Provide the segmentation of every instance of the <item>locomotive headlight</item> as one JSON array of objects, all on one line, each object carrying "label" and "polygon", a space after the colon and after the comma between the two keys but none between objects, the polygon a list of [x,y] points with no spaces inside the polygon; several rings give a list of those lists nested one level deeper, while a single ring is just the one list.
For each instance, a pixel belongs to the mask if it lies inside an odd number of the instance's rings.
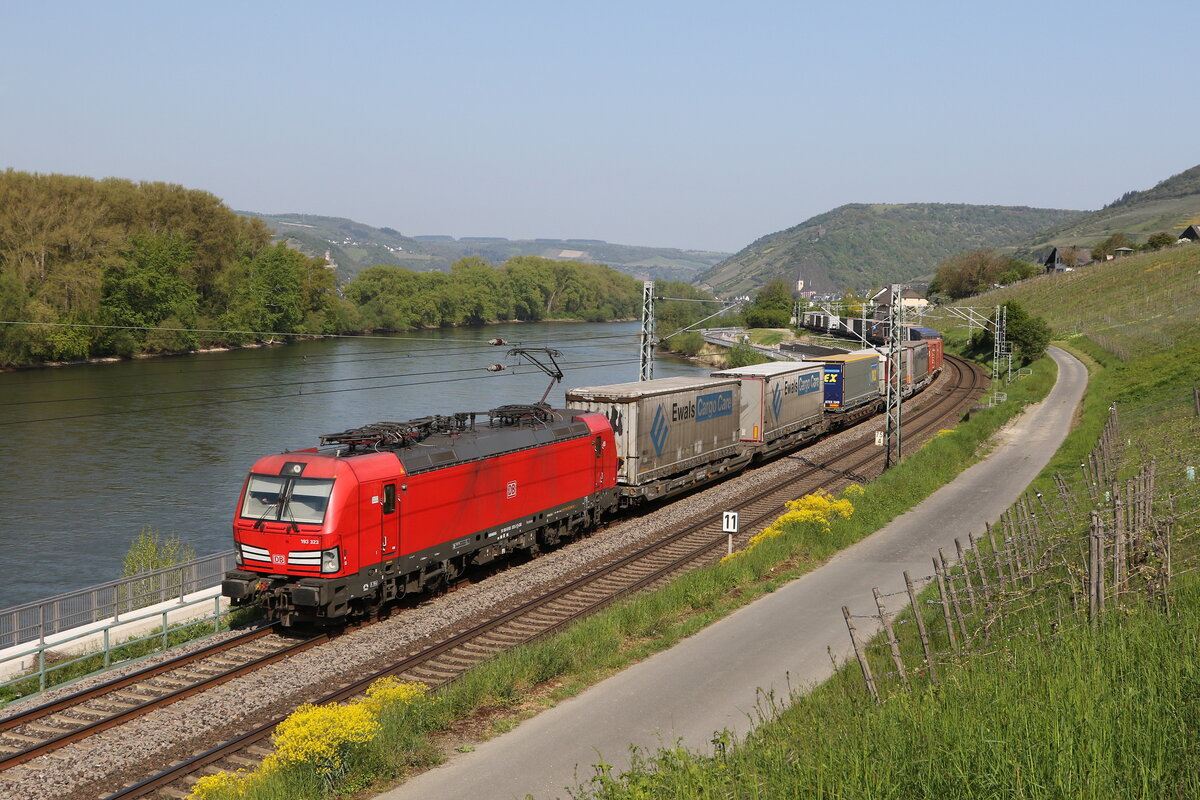
[{"label": "locomotive headlight", "polygon": [[338,571],[340,567],[339,547],[336,547],[321,551],[321,573],[334,573]]},{"label": "locomotive headlight", "polygon": [[243,556],[240,544],[234,547],[234,555],[235,565],[239,567],[243,566]]}]

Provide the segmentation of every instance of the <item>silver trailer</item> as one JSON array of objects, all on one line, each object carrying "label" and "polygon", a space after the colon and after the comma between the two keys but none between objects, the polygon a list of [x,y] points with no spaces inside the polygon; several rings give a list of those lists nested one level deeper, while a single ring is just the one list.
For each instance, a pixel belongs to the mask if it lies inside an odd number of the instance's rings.
[{"label": "silver trailer", "polygon": [[638,486],[743,455],[739,436],[740,382],[733,378],[704,378],[674,377],[649,381],[570,389],[566,393],[567,406],[605,414],[614,430],[619,460],[617,482],[626,486]]},{"label": "silver trailer", "polygon": [[905,357],[904,380],[905,384],[921,384],[927,379],[929,372],[929,354],[927,341],[911,341],[904,344]]},{"label": "silver trailer", "polygon": [[713,372],[711,376],[735,378],[741,382],[741,403],[740,414],[741,440],[758,443],[770,442],[799,430],[809,428],[824,419],[823,405],[822,364],[807,362],[771,362],[763,364]]}]

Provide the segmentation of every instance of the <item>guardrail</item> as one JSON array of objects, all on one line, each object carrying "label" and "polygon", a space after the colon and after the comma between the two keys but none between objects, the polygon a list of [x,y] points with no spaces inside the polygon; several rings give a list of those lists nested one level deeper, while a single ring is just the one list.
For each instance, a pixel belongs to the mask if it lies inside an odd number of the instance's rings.
[{"label": "guardrail", "polygon": [[748,334],[745,328],[712,328],[700,330],[703,340],[707,343],[724,347],[730,347],[741,344],[746,346],[773,360],[789,361],[794,360],[803,360],[801,355],[782,350],[778,345],[771,347],[753,344],[748,341]]},{"label": "guardrail", "polygon": [[182,600],[185,596],[218,585],[226,572],[235,568],[234,551],[230,550],[205,556],[177,565],[32,602],[0,610],[0,650],[33,641],[44,644],[47,638],[61,632],[109,619],[119,619],[122,615],[175,598]]},{"label": "guardrail", "polygon": [[[172,647],[172,633],[199,624],[211,624],[213,633],[220,632],[228,607],[216,586],[205,590],[90,624],[77,627],[27,646],[15,646],[0,652],[0,691],[14,686],[17,696],[25,697],[44,691],[51,686],[82,679],[106,670],[115,663],[143,658]],[[149,647],[137,648],[141,643],[152,643]],[[67,677],[54,678],[55,672]]]}]

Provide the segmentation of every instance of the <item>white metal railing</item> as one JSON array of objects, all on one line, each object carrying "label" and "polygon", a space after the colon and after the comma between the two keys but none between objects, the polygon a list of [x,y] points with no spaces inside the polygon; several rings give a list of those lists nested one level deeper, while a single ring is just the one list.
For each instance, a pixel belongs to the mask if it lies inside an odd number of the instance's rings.
[{"label": "white metal railing", "polygon": [[0,650],[35,640],[43,644],[49,636],[103,620],[110,619],[174,598],[182,598],[189,594],[218,585],[226,572],[235,568],[233,549],[201,557],[181,564],[0,610]]},{"label": "white metal railing", "polygon": [[[189,626],[211,624],[214,632],[220,632],[222,619],[229,611],[222,607],[220,591],[213,588],[199,596],[156,604],[154,608],[115,616],[102,622],[79,627],[66,634],[53,635],[27,647],[14,647],[4,651],[0,663],[3,674],[16,676],[0,683],[0,690],[15,686],[17,696],[27,697],[45,690],[50,686],[71,682],[102,672],[118,662],[138,660],[171,647],[171,634]],[[77,672],[69,678],[56,678],[55,673],[69,674]],[[136,647],[145,642],[155,642],[147,648]],[[211,605],[211,611],[203,611],[204,605]],[[75,666],[90,661],[83,669]],[[137,635],[149,629],[148,635]]]}]

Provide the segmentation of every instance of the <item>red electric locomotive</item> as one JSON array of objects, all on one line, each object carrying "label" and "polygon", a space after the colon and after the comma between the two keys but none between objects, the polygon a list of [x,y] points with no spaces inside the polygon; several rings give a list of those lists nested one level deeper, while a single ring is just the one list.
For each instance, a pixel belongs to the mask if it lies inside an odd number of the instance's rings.
[{"label": "red electric locomotive", "polygon": [[373,425],[320,437],[323,447],[260,458],[246,480],[233,528],[239,569],[226,574],[221,589],[237,605],[261,601],[271,617],[289,624],[372,612],[387,600],[454,580],[469,565],[485,563],[512,550],[534,551],[595,524],[603,514],[616,509],[617,456],[611,423],[601,414],[548,408],[541,404],[503,407],[489,412],[486,424],[470,414]]}]

